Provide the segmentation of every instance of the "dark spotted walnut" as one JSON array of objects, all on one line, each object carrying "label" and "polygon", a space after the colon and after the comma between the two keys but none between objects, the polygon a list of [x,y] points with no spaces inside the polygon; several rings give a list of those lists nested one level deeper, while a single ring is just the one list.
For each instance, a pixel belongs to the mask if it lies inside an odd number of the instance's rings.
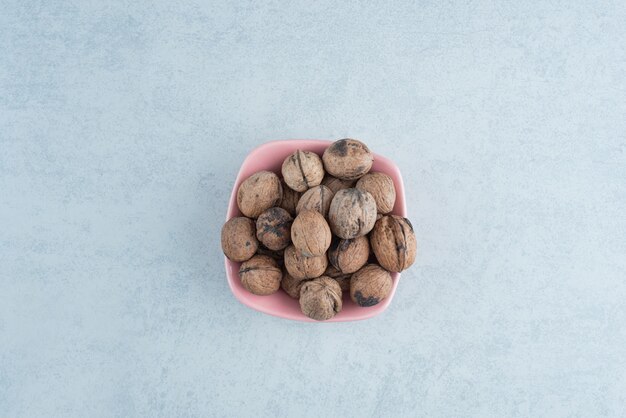
[{"label": "dark spotted walnut", "polygon": [[297,150],[283,161],[282,168],[282,172],[283,178],[287,185],[294,190],[299,192],[303,192],[310,188],[320,184],[324,176],[324,169],[323,164],[319,156],[313,152],[307,151]]},{"label": "dark spotted walnut", "polygon": [[350,239],[365,235],[370,232],[376,221],[376,204],[373,198],[368,192],[364,192],[355,188],[351,188],[338,191],[335,195],[331,203],[328,216],[330,227],[333,233],[339,237],[345,239]]},{"label": "dark spotted walnut", "polygon": [[366,264],[368,260],[370,251],[369,241],[366,235],[352,239],[334,239],[328,253],[329,262],[335,267],[345,273],[354,273]]},{"label": "dark spotted walnut", "polygon": [[341,139],[331,144],[325,151],[322,158],[326,171],[331,175],[338,178],[348,180],[355,180],[366,174],[370,169],[373,163],[373,155],[365,144],[355,139]]},{"label": "dark spotted walnut", "polygon": [[355,187],[360,190],[369,192],[373,197],[376,203],[378,213],[383,214],[387,214],[393,210],[396,198],[395,186],[391,177],[383,173],[376,172],[374,173],[369,173],[359,179]]},{"label": "dark spotted walnut", "polygon": [[296,279],[287,272],[284,272],[281,284],[282,289],[292,298],[298,299],[300,295],[300,290],[302,286],[308,279]]},{"label": "dark spotted walnut", "polygon": [[370,243],[376,258],[382,267],[390,271],[399,272],[406,269],[414,263],[416,255],[416,240],[413,228],[408,219],[393,215],[385,216],[378,220],[370,236]]},{"label": "dark spotted walnut", "polygon": [[355,181],[353,180],[344,180],[328,175],[323,178],[322,184],[328,187],[333,193],[333,194],[340,190],[354,187]]},{"label": "dark spotted walnut", "polygon": [[296,208],[301,197],[301,193],[296,191],[292,189],[281,179],[282,191],[283,191],[282,198],[279,206],[287,211],[292,217],[296,217]]},{"label": "dark spotted walnut", "polygon": [[352,274],[350,273],[343,273],[338,269],[331,265],[329,265],[323,275],[331,278],[337,281],[340,286],[343,292],[349,293],[350,287],[350,281]]},{"label": "dark spotted walnut", "polygon": [[367,307],[375,305],[384,299],[390,294],[393,284],[391,274],[380,266],[373,264],[368,264],[357,272],[353,274],[350,283],[350,293],[351,299],[361,307]]},{"label": "dark spotted walnut", "polygon": [[275,260],[267,256],[260,255],[256,255],[249,260],[241,264],[239,271],[239,275],[242,285],[250,292],[257,295],[267,295],[275,293],[279,289],[282,276],[282,272]]},{"label": "dark spotted walnut", "polygon": [[259,247],[259,243],[255,235],[255,227],[254,223],[251,219],[244,217],[235,217],[227,221],[223,227],[221,233],[221,243],[223,251],[227,258],[233,261],[238,262],[246,261],[252,257]]},{"label": "dark spotted walnut", "polygon": [[326,217],[334,194],[329,188],[323,185],[319,185],[311,188],[302,195],[296,207],[296,213],[298,214],[303,210],[314,210],[320,213],[324,217]]},{"label": "dark spotted walnut", "polygon": [[338,283],[334,280],[325,276],[305,282],[301,288],[300,293],[300,306],[303,313],[310,318],[320,321],[329,320],[342,310],[342,291]]},{"label": "dark spotted walnut", "polygon": [[285,249],[284,258],[285,267],[291,276],[297,279],[306,279],[315,278],[321,276],[328,266],[328,262],[326,254],[324,254],[318,257],[306,257],[299,252],[292,244]]},{"label": "dark spotted walnut", "polygon": [[329,247],[331,242],[331,232],[327,222],[319,212],[312,210],[303,210],[298,214],[293,222],[291,229],[291,239],[296,249],[305,257],[315,257],[323,255]]},{"label": "dark spotted walnut", "polygon": [[292,216],[284,209],[279,207],[273,207],[260,214],[256,223],[256,234],[259,241],[269,249],[275,251],[284,249],[291,243],[291,227],[293,220]]},{"label": "dark spotted walnut", "polygon": [[242,214],[251,218],[257,218],[261,213],[270,208],[278,205],[282,199],[282,187],[279,179],[277,175],[268,171],[262,171],[254,174],[242,182],[237,191],[237,204]]}]

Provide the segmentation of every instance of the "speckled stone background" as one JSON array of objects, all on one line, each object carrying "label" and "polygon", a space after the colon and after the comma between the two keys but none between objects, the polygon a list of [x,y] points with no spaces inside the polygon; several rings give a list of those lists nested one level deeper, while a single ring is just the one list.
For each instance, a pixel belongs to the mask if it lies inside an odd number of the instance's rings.
[{"label": "speckled stone background", "polygon": [[[2,4],[0,17],[0,415],[4,417],[193,416],[246,417],[370,416],[375,417],[568,417],[625,416],[626,408],[626,5],[620,1],[460,2],[242,2],[186,2],[9,1]],[[304,324],[266,316],[237,303],[227,287],[219,241],[228,196],[241,161],[252,148],[266,140],[285,138],[338,138],[348,136],[364,139],[372,149],[395,160],[405,176],[409,211],[421,247],[416,265],[403,276],[395,300],[383,315],[362,323]]]}]

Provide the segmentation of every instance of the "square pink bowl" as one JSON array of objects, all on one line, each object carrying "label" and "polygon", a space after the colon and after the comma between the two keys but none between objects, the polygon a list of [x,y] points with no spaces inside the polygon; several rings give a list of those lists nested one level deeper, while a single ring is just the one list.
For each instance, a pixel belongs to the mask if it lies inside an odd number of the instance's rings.
[{"label": "square pink bowl", "polygon": [[[280,174],[282,163],[287,156],[298,149],[316,152],[321,156],[332,141],[322,140],[284,140],[267,142],[251,151],[244,161],[237,176],[231,195],[226,220],[241,215],[236,202],[236,196],[239,185],[248,177],[258,171],[269,170]],[[249,293],[241,284],[238,274],[240,263],[233,262],[224,257],[227,277],[229,285],[234,295],[240,302],[249,307],[268,314],[287,319],[310,322],[317,322],[307,317],[301,313],[298,300],[290,297],[281,289],[277,293],[267,296],[259,296]],[[334,322],[351,321],[367,319],[377,315],[384,311],[392,301],[400,277],[400,273],[392,273],[393,285],[390,295],[380,303],[371,307],[360,307],[353,303],[346,291],[343,297],[343,307],[341,312],[331,319],[323,322]],[[405,195],[402,178],[398,167],[390,160],[374,153],[374,161],[372,170],[386,173],[393,179],[397,195],[393,213],[401,216],[406,217]]]}]

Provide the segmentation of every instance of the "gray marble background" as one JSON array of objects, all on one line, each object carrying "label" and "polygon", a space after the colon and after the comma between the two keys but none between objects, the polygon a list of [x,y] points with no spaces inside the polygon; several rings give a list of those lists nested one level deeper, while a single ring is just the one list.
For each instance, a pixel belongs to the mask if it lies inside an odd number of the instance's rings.
[{"label": "gray marble background", "polygon": [[[13,1],[3,1],[0,18],[0,415],[8,417],[79,416],[142,416],[305,417],[332,416],[617,417],[626,415],[626,9],[621,1],[439,2],[184,2]],[[227,287],[219,239],[229,194],[240,164],[251,149],[268,139],[360,137],[376,152],[396,160],[406,181],[408,210],[421,245],[416,265],[403,275],[394,302],[383,315],[362,323],[304,324],[266,316],[237,303]]]}]

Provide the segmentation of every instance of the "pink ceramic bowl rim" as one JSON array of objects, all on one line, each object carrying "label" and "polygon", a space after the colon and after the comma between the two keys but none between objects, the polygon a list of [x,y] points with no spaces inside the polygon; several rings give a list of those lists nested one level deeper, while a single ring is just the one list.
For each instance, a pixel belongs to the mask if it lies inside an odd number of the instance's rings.
[{"label": "pink ceramic bowl rim", "polygon": [[[322,155],[324,149],[334,141],[313,139],[293,139],[289,140],[277,140],[264,143],[251,151],[245,159],[241,166],[231,193],[226,220],[236,216],[241,216],[236,201],[237,190],[242,181],[257,171],[268,170],[280,173],[280,168],[285,158],[297,149],[312,151]],[[227,280],[230,288],[235,298],[248,307],[267,314],[291,320],[310,322],[318,322],[307,317],[300,311],[298,301],[289,297],[282,289],[273,295],[265,296],[254,295],[245,290],[239,281],[238,270],[241,263],[234,263],[224,256]],[[393,283],[390,295],[380,303],[371,307],[363,308],[358,306],[350,300],[349,295],[344,295],[342,311],[326,322],[337,322],[363,320],[373,317],[383,312],[390,304],[397,288],[400,277],[400,273],[392,273]],[[374,154],[374,162],[372,170],[386,173],[393,179],[396,190],[396,202],[392,213],[406,218],[406,209],[404,185],[400,171],[392,161],[382,155]]]}]

